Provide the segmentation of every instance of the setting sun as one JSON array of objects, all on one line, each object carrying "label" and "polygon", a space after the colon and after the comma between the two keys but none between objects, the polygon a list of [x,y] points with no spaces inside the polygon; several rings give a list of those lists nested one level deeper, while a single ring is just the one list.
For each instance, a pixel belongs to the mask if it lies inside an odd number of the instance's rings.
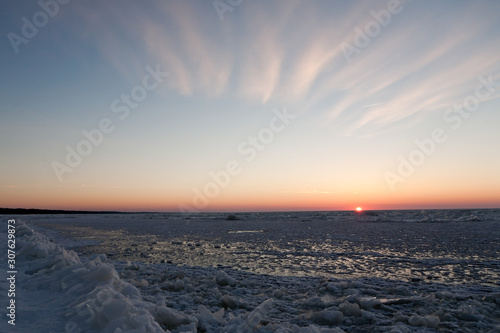
[{"label": "setting sun", "polygon": [[361,207],[357,207],[356,210],[357,212],[361,212],[362,210],[362,208]]}]

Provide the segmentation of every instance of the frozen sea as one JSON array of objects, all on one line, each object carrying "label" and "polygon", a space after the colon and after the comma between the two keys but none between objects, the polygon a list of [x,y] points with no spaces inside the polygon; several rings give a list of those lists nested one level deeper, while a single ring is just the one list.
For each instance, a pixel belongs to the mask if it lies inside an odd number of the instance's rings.
[{"label": "frozen sea", "polygon": [[[47,291],[54,298],[80,299],[77,303],[64,301],[51,329],[55,332],[81,331],[98,332],[152,331],[193,332],[500,332],[500,210],[428,210],[348,212],[210,213],[185,214],[163,213],[73,215],[36,215],[14,217],[27,225],[35,237],[26,241],[34,252],[19,259],[27,272],[20,283],[34,296]],[[66,287],[58,285],[63,277],[75,271],[85,271],[90,277]],[[90,293],[104,286],[113,290],[115,303],[106,303],[108,310],[104,310],[98,292]],[[141,328],[141,323],[125,322],[135,310],[152,322]],[[45,251],[32,243],[57,244],[57,249]],[[95,314],[90,322],[82,312],[90,307]],[[20,326],[29,327],[36,324],[19,319]],[[138,292],[129,295],[128,286]],[[68,317],[74,320],[68,329]],[[93,287],[84,288],[86,282]]]}]

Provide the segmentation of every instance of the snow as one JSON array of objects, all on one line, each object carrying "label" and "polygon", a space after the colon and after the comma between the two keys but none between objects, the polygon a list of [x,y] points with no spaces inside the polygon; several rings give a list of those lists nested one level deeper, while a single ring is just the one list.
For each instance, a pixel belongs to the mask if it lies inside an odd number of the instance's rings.
[{"label": "snow", "polygon": [[[168,222],[138,216],[114,218],[97,216],[68,219],[51,216],[30,218],[28,225],[19,226],[17,234],[18,250],[19,289],[26,293],[17,299],[19,306],[19,331],[70,332],[306,332],[493,332],[500,331],[500,289],[498,282],[498,228],[496,223],[461,220],[453,231],[444,230],[451,238],[458,237],[466,244],[456,245],[472,251],[459,254],[445,239],[435,247],[447,245],[451,249],[442,257],[428,252],[429,233],[438,233],[440,229],[426,219],[425,224],[430,226],[424,234],[414,222],[404,222],[404,229],[393,223],[387,226],[392,237],[401,238],[400,232],[408,233],[407,243],[383,250],[380,246],[383,234],[379,230],[376,242],[367,236],[377,230],[372,222],[351,226],[335,224],[336,234],[326,235],[325,231],[308,229],[312,225],[320,229],[321,224],[312,224],[299,215],[297,224],[278,237],[274,234],[277,222],[235,220],[187,220],[170,217]],[[480,267],[485,274],[472,284],[459,269],[465,270]],[[384,278],[385,269],[401,262],[412,270],[398,279],[393,266]],[[474,243],[480,229],[484,229],[484,249]],[[299,227],[297,241],[291,242],[290,235]],[[70,240],[57,229],[75,238],[75,229],[81,238]],[[341,247],[335,249],[326,239],[338,241]],[[325,242],[306,243],[308,237]],[[348,274],[339,274],[338,266],[343,266]],[[404,246],[410,248],[399,254],[396,250]],[[31,320],[22,320],[21,315],[32,316]],[[246,230],[265,230],[261,232],[236,232]],[[443,262],[452,266],[444,268],[438,265]],[[425,271],[432,279],[416,272]],[[159,233],[154,232],[166,226],[170,227]],[[137,232],[136,226],[148,232]]]},{"label": "snow", "polygon": [[[22,275],[24,282],[23,286],[29,294],[29,298],[36,298],[46,294],[49,290],[53,301],[49,303],[57,309],[54,321],[59,323],[58,331],[75,332],[165,332],[155,320],[153,313],[154,307],[141,299],[140,292],[130,284],[120,279],[113,265],[108,263],[104,255],[94,257],[83,263],[74,251],[69,251],[52,242],[45,236],[35,231],[25,224],[17,223],[16,240],[19,250],[16,258],[18,269],[23,271]],[[32,322],[25,321],[16,327],[23,331],[33,331]],[[30,303],[29,299],[24,298],[17,303]],[[43,323],[36,323],[40,327],[44,327]]]}]

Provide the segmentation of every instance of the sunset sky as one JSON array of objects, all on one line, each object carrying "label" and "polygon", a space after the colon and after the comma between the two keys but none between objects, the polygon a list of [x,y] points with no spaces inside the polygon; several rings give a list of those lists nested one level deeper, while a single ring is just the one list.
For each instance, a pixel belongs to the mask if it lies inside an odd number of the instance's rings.
[{"label": "sunset sky", "polygon": [[0,207],[143,211],[349,210],[360,206],[366,209],[463,208],[500,207],[500,1],[289,1],[230,0],[184,1],[40,1],[8,1],[0,13],[2,40],[0,55]]}]

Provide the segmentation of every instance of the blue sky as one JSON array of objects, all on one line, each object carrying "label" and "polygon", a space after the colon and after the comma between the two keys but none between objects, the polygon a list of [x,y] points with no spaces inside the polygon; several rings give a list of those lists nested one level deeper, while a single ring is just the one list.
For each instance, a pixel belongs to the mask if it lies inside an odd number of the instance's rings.
[{"label": "blue sky", "polygon": [[[12,1],[1,12],[2,46],[1,50],[0,147],[0,200],[8,207],[165,210],[177,210],[183,205],[196,210],[303,209],[348,209],[361,205],[372,208],[500,206],[499,106],[500,83],[500,4],[496,1],[400,1],[164,1],[69,1],[66,5],[53,1]],[[122,120],[112,107],[114,101],[141,89],[150,67],[169,74]],[[86,139],[82,131],[96,129],[106,117],[115,127],[75,168],[66,164],[67,147],[76,150],[79,142]],[[272,136],[250,162],[238,147],[252,147],[248,137],[264,137],[278,110],[294,116],[281,132],[272,131]],[[222,171],[229,161],[236,161],[242,170],[210,194],[211,173]],[[435,145],[430,154],[419,154],[415,140],[427,140],[438,127],[447,139]],[[417,158],[410,175],[399,171],[401,158]],[[453,110],[454,105],[477,100],[472,112],[460,113]],[[26,20],[38,30],[34,36],[26,37]],[[56,173],[54,165],[70,167],[71,172]],[[197,193],[202,193],[204,203],[195,205]]]}]

